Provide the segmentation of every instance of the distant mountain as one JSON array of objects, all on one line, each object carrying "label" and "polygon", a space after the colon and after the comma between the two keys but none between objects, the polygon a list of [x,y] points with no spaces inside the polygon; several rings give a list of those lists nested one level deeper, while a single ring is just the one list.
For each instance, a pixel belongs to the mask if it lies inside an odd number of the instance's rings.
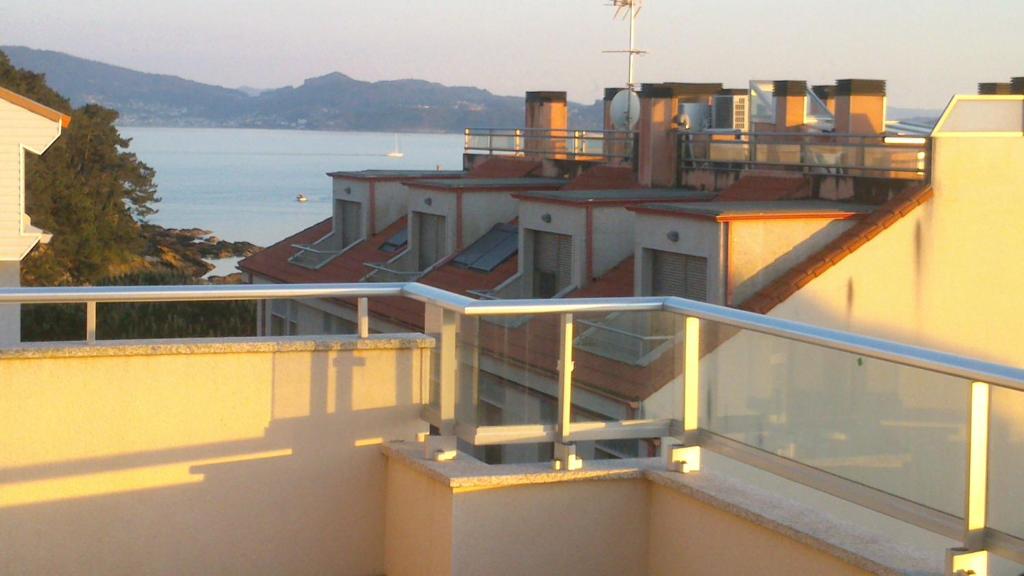
[{"label": "distant mountain", "polygon": [[[200,83],[174,76],[146,73],[84,59],[58,52],[15,46],[1,46],[14,65],[46,75],[48,84],[78,105],[96,103],[119,111],[123,125],[288,128],[325,130],[461,132],[466,127],[517,127],[523,124],[524,104],[522,97],[498,96],[480,88],[447,86],[421,80],[403,80],[372,82],[360,81],[338,72],[308,79],[301,86],[264,90],[245,88],[234,89]],[[570,104],[571,125],[583,129],[600,128],[604,111],[600,102],[589,105]]]}]

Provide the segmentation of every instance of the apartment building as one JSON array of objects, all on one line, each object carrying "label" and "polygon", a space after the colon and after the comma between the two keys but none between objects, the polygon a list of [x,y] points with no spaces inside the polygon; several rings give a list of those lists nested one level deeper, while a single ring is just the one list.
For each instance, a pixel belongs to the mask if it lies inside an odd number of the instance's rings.
[{"label": "apartment building", "polygon": [[[61,135],[61,130],[69,126],[70,117],[0,87],[0,173],[0,287],[20,287],[20,263],[36,245],[50,241],[50,234],[32,225],[30,216],[25,212],[25,180],[24,159],[26,153],[41,154]],[[20,307],[0,305],[0,345],[20,342]]]}]

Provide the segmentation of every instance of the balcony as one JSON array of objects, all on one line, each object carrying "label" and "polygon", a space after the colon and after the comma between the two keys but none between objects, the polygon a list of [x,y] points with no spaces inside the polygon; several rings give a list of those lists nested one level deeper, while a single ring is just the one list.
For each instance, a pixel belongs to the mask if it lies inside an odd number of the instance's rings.
[{"label": "balcony", "polygon": [[[0,303],[85,305],[87,342],[25,345],[0,349],[0,573],[669,574],[836,574],[951,573],[954,567],[995,574],[1024,558],[1024,516],[1019,505],[1024,449],[1024,370],[677,298],[478,301],[417,284],[0,289]],[[95,341],[106,303],[283,299],[358,299],[358,336],[142,341]],[[401,297],[425,303],[425,333],[369,335],[368,299]],[[666,338],[646,362],[636,362],[640,347],[617,359],[592,352],[595,326]],[[535,319],[516,329],[479,320],[526,316]],[[503,465],[480,462],[500,453]]]},{"label": "balcony", "polygon": [[930,139],[925,137],[889,136],[870,136],[846,134],[820,133],[716,132],[683,132],[679,134],[680,156],[680,169],[685,170],[709,169],[719,171],[739,171],[758,168],[795,170],[811,174],[922,181],[928,180]]},{"label": "balcony", "polygon": [[465,131],[464,152],[469,154],[527,156],[551,159],[601,163],[617,162],[628,163],[633,156],[635,133],[620,131],[602,131],[472,128]]}]

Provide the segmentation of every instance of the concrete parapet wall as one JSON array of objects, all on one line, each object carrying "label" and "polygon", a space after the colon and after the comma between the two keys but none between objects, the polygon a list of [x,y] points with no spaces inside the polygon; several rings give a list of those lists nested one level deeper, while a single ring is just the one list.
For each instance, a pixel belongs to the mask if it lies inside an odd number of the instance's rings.
[{"label": "concrete parapet wall", "polygon": [[93,346],[27,346],[0,352],[0,574],[321,574],[372,575],[384,572],[384,507],[387,465],[377,446],[386,440],[411,440],[426,427],[419,419],[424,359],[432,339],[413,335],[359,340],[354,338],[112,343]]}]

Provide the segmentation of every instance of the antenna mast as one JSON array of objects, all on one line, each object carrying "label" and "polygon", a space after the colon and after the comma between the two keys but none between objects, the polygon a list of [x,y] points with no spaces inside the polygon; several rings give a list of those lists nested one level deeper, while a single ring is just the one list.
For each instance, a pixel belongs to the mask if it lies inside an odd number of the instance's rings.
[{"label": "antenna mast", "polygon": [[646,51],[637,49],[635,45],[636,26],[636,22],[642,7],[643,0],[612,0],[611,6],[616,9],[615,18],[629,19],[629,43],[628,50],[605,51],[605,53],[624,53],[628,55],[628,77],[627,86],[630,91],[635,91],[635,61],[636,57],[647,53]]}]

